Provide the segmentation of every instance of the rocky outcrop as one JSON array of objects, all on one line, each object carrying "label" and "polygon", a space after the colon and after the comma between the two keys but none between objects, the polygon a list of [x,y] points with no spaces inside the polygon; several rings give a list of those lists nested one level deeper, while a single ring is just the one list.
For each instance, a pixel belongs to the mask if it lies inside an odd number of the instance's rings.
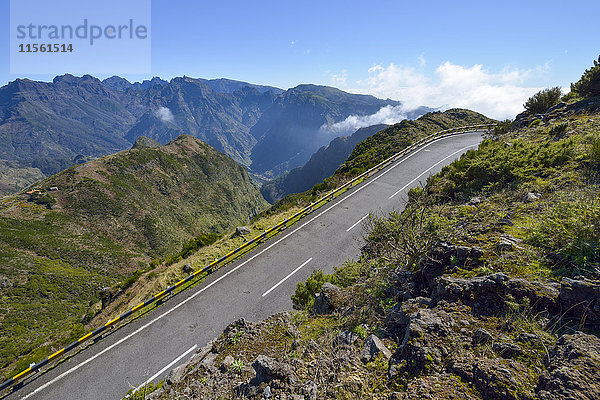
[{"label": "rocky outcrop", "polygon": [[600,325],[600,282],[596,282],[584,280],[578,280],[567,278],[563,278],[560,287],[560,294],[559,298],[562,312],[565,317],[577,319],[582,323],[596,326]]},{"label": "rocky outcrop", "polygon": [[550,350],[550,361],[546,372],[541,375],[536,390],[538,399],[543,400],[576,399],[585,400],[600,399],[600,340],[595,336],[579,333],[562,336]]},{"label": "rocky outcrop", "polygon": [[340,295],[340,288],[326,281],[323,285],[320,293],[316,295],[313,310],[314,314],[328,314],[334,311]]},{"label": "rocky outcrop", "polygon": [[381,354],[385,359],[389,359],[391,357],[391,353],[389,349],[384,345],[378,337],[372,334],[366,339],[360,354],[360,358],[363,362],[367,362],[371,361],[377,357]]},{"label": "rocky outcrop", "polygon": [[525,298],[535,309],[544,309],[557,310],[557,303],[559,291],[555,284],[538,282],[517,278],[512,278],[502,273],[498,273],[481,277],[467,278],[460,278],[449,276],[443,276],[437,279],[437,285],[433,294],[434,301],[461,302],[470,306],[476,313],[487,314],[496,313],[504,308],[506,301],[509,297],[521,303]]}]

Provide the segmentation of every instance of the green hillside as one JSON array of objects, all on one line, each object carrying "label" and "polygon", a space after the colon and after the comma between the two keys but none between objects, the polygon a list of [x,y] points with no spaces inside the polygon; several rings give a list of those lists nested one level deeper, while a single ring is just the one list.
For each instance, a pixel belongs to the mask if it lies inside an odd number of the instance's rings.
[{"label": "green hillside", "polygon": [[0,205],[0,295],[2,299],[0,310],[0,369],[4,369],[19,357],[43,345],[67,341],[70,330],[74,337],[83,331],[83,324],[100,311],[103,288],[108,286],[113,295],[132,283],[142,270],[148,271],[150,260],[175,254],[192,239],[207,233],[219,233],[238,224],[244,224],[265,208],[267,204],[242,167],[226,156],[192,136],[181,136],[162,147],[142,146],[69,168],[30,187],[41,191],[30,194],[24,192],[3,198]]}]

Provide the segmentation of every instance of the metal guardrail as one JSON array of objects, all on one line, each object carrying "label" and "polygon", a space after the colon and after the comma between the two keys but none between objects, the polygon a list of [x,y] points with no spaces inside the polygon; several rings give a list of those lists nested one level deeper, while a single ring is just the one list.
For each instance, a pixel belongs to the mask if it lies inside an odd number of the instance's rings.
[{"label": "metal guardrail", "polygon": [[204,273],[209,274],[219,269],[219,264],[223,263],[230,257],[239,253],[247,247],[264,239],[271,233],[279,229],[286,227],[289,222],[297,218],[310,214],[319,203],[326,202],[333,199],[339,192],[352,187],[355,183],[368,178],[419,147],[438,139],[462,133],[467,133],[490,128],[497,124],[483,124],[454,128],[440,131],[421,139],[354,178],[299,211],[291,217],[266,230],[261,234],[248,241],[220,258],[176,283],[170,286],[124,313],[58,351],[55,352],[42,361],[32,365],[0,385],[0,391],[12,386],[32,373],[36,372],[53,361],[58,359],[84,342],[97,337],[115,324],[128,318],[136,312],[150,305],[169,294],[178,288]]}]

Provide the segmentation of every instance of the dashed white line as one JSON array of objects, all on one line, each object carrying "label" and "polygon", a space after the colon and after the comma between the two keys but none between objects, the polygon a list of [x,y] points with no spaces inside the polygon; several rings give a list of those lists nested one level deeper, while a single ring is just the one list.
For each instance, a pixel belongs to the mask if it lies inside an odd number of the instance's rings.
[{"label": "dashed white line", "polygon": [[311,257],[285,277],[272,287],[263,294],[262,297],[264,297],[267,295],[279,286],[294,274],[311,261],[312,261],[312,257]]},{"label": "dashed white line", "polygon": [[[430,143],[415,151],[381,173],[376,177],[358,188],[308,221],[246,260],[189,297],[128,335],[98,353],[83,361],[79,364],[59,375],[22,398],[23,400],[29,398],[53,384],[119,345],[145,329],[193,299],[243,266],[281,242],[315,220],[371,184],[410,158],[431,145],[447,138],[440,138]],[[420,178],[416,177],[411,183]],[[475,146],[469,146],[465,148],[474,147]],[[447,158],[457,153],[456,152]]]},{"label": "dashed white line", "polygon": [[351,226],[347,229],[346,228],[346,232],[348,232],[358,225],[359,224],[366,218],[370,215],[368,214],[367,214],[364,216]]},{"label": "dashed white line", "polygon": [[432,166],[428,169],[424,171],[419,175],[389,197],[389,199],[391,199],[411,185],[417,180],[432,169],[449,158],[453,157],[456,154],[462,152],[467,149],[473,147],[478,146],[476,145],[471,145],[458,150],[450,155],[441,160]]},{"label": "dashed white line", "polygon": [[198,347],[197,343],[189,349],[174,360],[155,374],[142,384],[135,388],[132,393],[134,393],[145,385],[146,385],[151,382],[166,371],[168,369]]}]

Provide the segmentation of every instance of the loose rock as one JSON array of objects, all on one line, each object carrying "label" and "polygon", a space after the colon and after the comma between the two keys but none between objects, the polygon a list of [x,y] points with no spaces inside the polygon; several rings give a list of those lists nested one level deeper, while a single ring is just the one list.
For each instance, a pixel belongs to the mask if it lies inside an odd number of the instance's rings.
[{"label": "loose rock", "polygon": [[391,353],[389,349],[384,345],[378,337],[372,334],[366,339],[360,354],[360,358],[363,362],[367,362],[371,361],[376,358],[379,354],[383,354],[384,358],[388,359],[391,357]]},{"label": "loose rock", "polygon": [[251,233],[251,229],[249,227],[245,226],[239,226],[241,227],[236,227],[235,235],[238,236],[243,236],[247,235]]}]

